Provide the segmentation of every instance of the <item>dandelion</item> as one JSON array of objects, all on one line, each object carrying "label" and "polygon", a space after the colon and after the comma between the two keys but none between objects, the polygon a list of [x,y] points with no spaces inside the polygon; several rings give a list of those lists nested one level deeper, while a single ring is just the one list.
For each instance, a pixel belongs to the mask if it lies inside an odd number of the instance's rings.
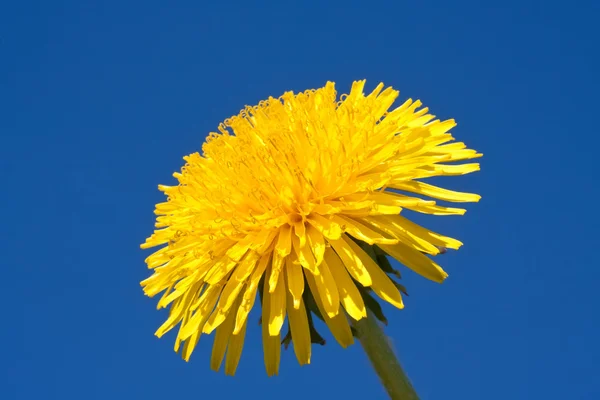
[{"label": "dandelion", "polygon": [[[241,355],[249,314],[259,297],[266,374],[278,374],[281,344],[292,343],[299,364],[310,364],[312,343],[324,343],[313,323],[313,316],[322,319],[342,348],[354,343],[352,322],[366,318],[368,309],[384,320],[377,298],[403,309],[402,288],[393,278],[400,276],[387,261],[388,255],[424,277],[441,283],[448,275],[432,258],[447,249],[458,249],[462,243],[422,227],[401,215],[403,210],[436,215],[463,215],[466,210],[438,204],[437,200],[449,202],[478,202],[479,195],[448,190],[422,182],[428,177],[461,175],[480,170],[477,163],[455,163],[482,156],[451,137],[449,130],[455,126],[454,120],[437,121],[419,101],[408,100],[390,111],[400,92],[379,85],[368,96],[362,92],[366,81],[356,81],[348,94],[338,99],[333,83],[298,94],[290,92],[241,110],[240,114],[224,121],[202,146],[202,152],[183,157],[187,164],[175,176],[178,186],[158,186],[168,200],[156,205],[156,230],[141,247],[163,246],[145,261],[154,274],[141,283],[146,295],[152,297],[163,292],[157,308],[171,307],[167,321],[155,333],[159,337],[179,325],[174,347],[188,361],[201,335],[215,332],[210,368],[218,371],[225,360],[225,373],[234,375]],[[283,335],[285,321],[289,326],[289,334]]]}]

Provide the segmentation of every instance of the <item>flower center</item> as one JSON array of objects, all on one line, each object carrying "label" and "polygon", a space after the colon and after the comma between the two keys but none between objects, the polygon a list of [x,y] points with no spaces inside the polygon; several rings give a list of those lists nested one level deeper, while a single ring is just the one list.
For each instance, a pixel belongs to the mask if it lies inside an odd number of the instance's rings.
[{"label": "flower center", "polygon": [[303,221],[304,218],[303,217],[300,213],[292,213],[288,215],[288,217],[290,224],[295,224]]}]

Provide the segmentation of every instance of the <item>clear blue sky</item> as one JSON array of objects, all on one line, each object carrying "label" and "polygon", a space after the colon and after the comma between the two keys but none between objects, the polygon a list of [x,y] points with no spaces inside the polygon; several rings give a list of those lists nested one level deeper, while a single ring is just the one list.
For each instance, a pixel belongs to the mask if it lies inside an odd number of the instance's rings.
[{"label": "clear blue sky", "polygon": [[199,150],[206,134],[243,107],[284,91],[318,87],[333,79],[343,93],[355,79],[366,78],[370,89],[381,81],[400,90],[402,98],[420,98],[440,118],[457,118],[456,137],[484,154],[481,173],[444,181],[448,187],[482,193],[482,202],[470,206],[465,217],[425,217],[418,221],[463,241],[466,246],[441,260],[451,277],[441,286],[404,271],[404,283],[411,294],[403,311],[389,310],[389,332],[422,399],[492,400],[497,399],[600,399],[598,263],[598,163],[599,56],[598,50],[600,6],[594,1],[453,1],[235,2],[169,1],[79,1],[5,1],[0,7],[0,175],[2,306],[0,397],[4,399],[145,399],[258,398],[265,399],[386,398],[358,344],[343,352],[330,337],[326,347],[315,347],[311,367],[299,367],[291,350],[283,353],[280,377],[265,377],[258,324],[251,326],[236,378],[208,370],[211,339],[202,341],[188,365],[172,351],[173,334],[159,341],[152,334],[165,318],[138,285],[148,274],[139,245],[153,229],[153,205],[162,199],[156,184],[173,184],[172,172],[181,168],[183,155]]}]

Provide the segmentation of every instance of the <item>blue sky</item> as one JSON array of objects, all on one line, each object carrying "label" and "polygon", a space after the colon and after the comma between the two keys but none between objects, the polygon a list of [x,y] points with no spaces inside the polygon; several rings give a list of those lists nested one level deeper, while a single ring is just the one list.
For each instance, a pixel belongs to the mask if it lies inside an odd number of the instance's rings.
[{"label": "blue sky", "polygon": [[598,3],[590,1],[554,2],[508,0],[498,3],[475,1],[392,1],[296,2],[94,1],[38,1],[4,2],[0,7],[0,106],[1,248],[3,321],[0,333],[0,388],[3,399],[158,399],[259,396],[263,399],[346,398],[386,398],[359,345],[342,351],[328,335],[329,345],[315,348],[311,366],[299,368],[292,351],[283,352],[280,377],[267,379],[263,369],[259,328],[251,325],[236,378],[209,371],[210,340],[203,340],[187,365],[172,350],[173,334],[159,341],[152,334],[166,317],[142,292],[138,282],[149,275],[139,245],[153,229],[153,205],[163,199],[155,186],[173,183],[171,174],[182,166],[182,156],[199,150],[206,134],[245,105],[285,91],[319,87],[329,79],[337,82],[339,92],[346,92],[353,80],[366,78],[369,89],[381,81],[401,90],[401,98],[420,98],[438,117],[457,119],[456,137],[485,154],[480,173],[444,181],[445,187],[482,193],[482,202],[470,206],[465,217],[426,217],[418,221],[463,241],[466,246],[440,260],[451,277],[439,286],[404,270],[404,283],[411,294],[403,311],[388,310],[389,334],[422,399],[600,399],[598,297],[598,211],[594,205],[598,195],[598,128],[594,122],[599,106]]}]

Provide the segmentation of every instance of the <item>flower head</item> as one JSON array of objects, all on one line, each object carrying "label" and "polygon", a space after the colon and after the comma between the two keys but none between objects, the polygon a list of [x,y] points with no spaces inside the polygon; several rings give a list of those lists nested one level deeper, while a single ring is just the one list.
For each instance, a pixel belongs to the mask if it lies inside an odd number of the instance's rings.
[{"label": "flower head", "polygon": [[287,318],[296,357],[301,364],[310,363],[312,342],[322,342],[312,323],[312,314],[323,319],[338,343],[344,348],[354,342],[348,318],[358,320],[366,316],[366,307],[378,307],[371,294],[402,309],[401,287],[390,276],[396,272],[387,263],[386,254],[428,279],[441,283],[448,275],[431,258],[446,248],[457,249],[462,243],[417,225],[400,215],[403,209],[434,215],[462,215],[466,210],[443,206],[415,195],[451,202],[478,202],[478,195],[447,190],[420,181],[428,177],[461,175],[479,170],[478,163],[453,163],[482,156],[454,139],[448,132],[455,124],[454,120],[438,121],[417,101],[408,100],[389,112],[399,93],[380,84],[370,95],[363,94],[364,81],[355,81],[349,94],[337,99],[334,83],[328,82],[325,87],[296,94],[289,92],[247,108],[218,126],[219,133],[210,133],[200,153],[184,157],[186,164],[176,176],[178,186],[158,186],[167,195],[167,201],[156,206],[157,229],[141,248],[164,246],[145,260],[155,274],[141,283],[148,297],[164,292],[157,307],[170,307],[169,317],[156,333],[159,337],[179,324],[175,347],[188,360],[202,333],[208,334],[216,330],[210,366],[217,371],[225,357],[225,372],[234,374],[242,351],[249,312],[260,293],[265,366],[269,375],[278,374],[282,328]]}]

